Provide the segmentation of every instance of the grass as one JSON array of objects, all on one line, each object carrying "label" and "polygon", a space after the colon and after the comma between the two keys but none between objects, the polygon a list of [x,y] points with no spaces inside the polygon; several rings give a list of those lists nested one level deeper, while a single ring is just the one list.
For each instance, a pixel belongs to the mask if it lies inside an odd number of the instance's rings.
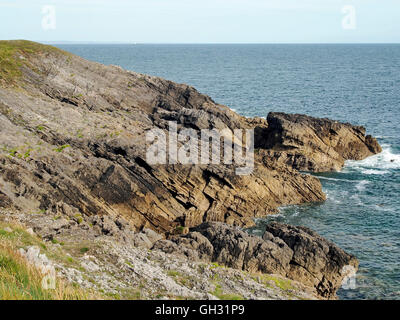
[{"label": "grass", "polygon": [[193,288],[195,284],[196,280],[191,276],[188,276],[176,270],[169,270],[167,273],[168,276],[173,278],[176,283],[189,288]]},{"label": "grass", "polygon": [[[40,239],[26,232],[22,226],[0,223],[0,300],[76,300],[99,299],[103,298],[99,294],[95,294],[91,292],[66,283],[61,279],[56,279],[56,285],[55,289],[43,289],[42,282],[44,276],[36,267],[32,265],[22,256],[18,252],[18,248],[34,245],[40,246],[42,252],[47,253],[47,249]],[[12,228],[11,232],[5,231],[6,227]]]},{"label": "grass", "polygon": [[293,285],[289,279],[285,279],[278,277],[270,275],[262,274],[263,275],[253,276],[254,280],[263,284],[267,287],[271,287],[271,284],[273,284],[278,288],[284,291],[288,291],[294,289]]},{"label": "grass", "polygon": [[220,268],[224,268],[224,266],[220,265],[216,262],[213,262],[211,265],[211,269]]},{"label": "grass", "polygon": [[59,152],[59,153],[63,151],[63,150],[72,146],[68,145],[62,145],[62,146],[55,148],[54,151]]},{"label": "grass", "polygon": [[181,274],[177,271],[173,270],[169,270],[167,274],[168,274],[168,276],[172,277],[176,277],[180,275]]},{"label": "grass", "polygon": [[7,41],[0,41],[0,83],[4,83],[8,85],[16,86],[22,75],[21,67],[26,66],[31,66],[29,62],[29,56],[33,55],[49,53],[53,53],[67,55],[68,53],[54,47],[24,40],[15,40]]},{"label": "grass", "polygon": [[81,248],[80,251],[81,253],[85,253],[89,251],[89,248],[85,247]]},{"label": "grass", "polygon": [[89,293],[69,285],[60,280],[56,280],[56,288],[47,290],[42,287],[42,280],[44,276],[40,271],[30,264],[7,244],[0,244],[0,300],[84,300],[92,298]]},{"label": "grass", "polygon": [[240,295],[230,294],[226,294],[224,293],[220,284],[216,284],[215,286],[215,290],[212,293],[212,295],[216,296],[218,299],[223,300],[244,300],[242,296]]}]

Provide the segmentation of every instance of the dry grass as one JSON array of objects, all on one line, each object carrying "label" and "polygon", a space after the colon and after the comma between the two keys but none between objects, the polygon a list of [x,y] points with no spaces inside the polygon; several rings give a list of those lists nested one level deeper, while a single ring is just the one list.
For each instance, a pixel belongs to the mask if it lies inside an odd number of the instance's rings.
[{"label": "dry grass", "polygon": [[[56,285],[55,289],[44,289],[42,286],[42,280],[44,276],[36,267],[32,265],[22,256],[17,252],[18,248],[27,244],[40,244],[40,240],[36,237],[30,235],[20,226],[1,223],[0,226],[0,300],[77,300],[102,299],[103,297],[98,294],[69,284],[59,278],[56,279]],[[12,232],[5,231],[6,227],[12,228]],[[42,242],[40,246],[43,251],[45,247]]]}]

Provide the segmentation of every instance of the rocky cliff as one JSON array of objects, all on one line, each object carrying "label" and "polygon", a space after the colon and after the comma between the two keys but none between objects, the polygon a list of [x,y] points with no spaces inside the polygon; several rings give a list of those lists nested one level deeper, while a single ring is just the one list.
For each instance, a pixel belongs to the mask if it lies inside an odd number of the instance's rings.
[{"label": "rocky cliff", "polygon": [[[55,48],[25,41],[0,41],[0,208],[31,214],[37,233],[50,239],[61,230],[71,230],[78,235],[92,229],[94,235],[119,235],[125,228],[137,232],[147,228],[167,236],[182,233],[205,222],[222,222],[241,227],[252,226],[254,217],[261,217],[274,212],[282,205],[324,201],[325,197],[318,179],[297,170],[318,171],[340,170],[346,159],[358,160],[381,151],[380,146],[373,137],[365,135],[364,128],[325,119],[318,119],[306,116],[271,113],[266,119],[249,119],[239,115],[189,86],[89,61]],[[170,121],[176,121],[179,130],[183,128],[200,129],[255,129],[255,167],[250,175],[236,175],[234,166],[226,165],[155,165],[146,161],[146,132],[155,128],[166,131]],[[313,278],[308,278],[293,263],[299,264],[293,245],[285,242],[286,237],[277,236],[283,241],[267,243],[268,250],[272,245],[284,261],[277,260],[275,271],[282,275],[300,279],[315,287],[321,296],[332,297],[340,282],[332,275],[339,271],[323,263]],[[329,260],[330,245],[322,245],[323,260]],[[216,260],[215,248],[204,255],[210,260]],[[267,268],[264,261],[258,271],[273,270]],[[355,264],[347,256],[346,263]]]},{"label": "rocky cliff", "polygon": [[356,126],[346,123],[342,123],[328,119],[313,118],[305,115],[277,113],[270,113],[267,118],[268,126],[263,135],[264,139],[260,139],[259,146],[269,151],[268,156],[278,162],[282,162],[290,166],[299,170],[318,172],[339,171],[344,165],[345,160],[362,160],[374,154],[380,153],[382,150],[376,139],[369,135],[366,135],[366,129],[361,126]]}]

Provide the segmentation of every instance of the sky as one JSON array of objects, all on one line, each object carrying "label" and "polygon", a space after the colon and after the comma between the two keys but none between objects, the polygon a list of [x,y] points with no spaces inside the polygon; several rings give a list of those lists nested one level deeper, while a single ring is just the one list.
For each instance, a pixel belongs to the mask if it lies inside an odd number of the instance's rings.
[{"label": "sky", "polygon": [[80,42],[167,43],[400,43],[400,0],[79,0],[0,0],[0,39],[25,39],[44,42],[59,42],[63,41]]}]

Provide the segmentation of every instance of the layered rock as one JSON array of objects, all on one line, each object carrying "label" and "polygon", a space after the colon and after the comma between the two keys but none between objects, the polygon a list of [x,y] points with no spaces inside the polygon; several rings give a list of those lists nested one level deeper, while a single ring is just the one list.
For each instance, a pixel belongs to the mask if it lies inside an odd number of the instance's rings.
[{"label": "layered rock", "polygon": [[234,166],[216,165],[152,165],[146,162],[146,131],[156,128],[167,130],[170,121],[177,121],[178,128],[207,129],[212,128],[232,130],[257,127],[256,138],[268,126],[265,120],[244,118],[187,85],[178,84],[162,79],[126,71],[118,67],[94,63],[57,49],[28,42],[5,42],[16,51],[12,57],[20,67],[20,76],[11,82],[2,82],[0,89],[0,185],[2,205],[27,212],[44,212],[55,215],[81,215],[84,221],[89,222],[91,216],[107,216],[114,220],[122,216],[137,230],[147,227],[162,232],[170,232],[179,226],[192,227],[206,221],[221,221],[240,226],[251,226],[255,217],[260,217],[276,211],[279,205],[319,201],[326,199],[317,178],[301,174],[288,166],[256,160],[254,171],[249,176],[237,176]]},{"label": "layered rock", "polygon": [[358,267],[358,260],[353,256],[348,254],[331,242],[325,239],[314,232],[304,227],[297,227],[276,223],[268,225],[263,238],[252,236],[241,230],[222,223],[205,223],[195,228],[187,235],[173,237],[169,240],[163,240],[156,242],[154,248],[168,253],[181,254],[192,260],[200,260],[208,262],[216,262],[225,266],[253,273],[276,274],[298,281],[314,289],[317,295],[323,298],[333,298],[345,279],[355,273]]},{"label": "layered rock", "polygon": [[362,160],[374,154],[382,152],[382,150],[376,139],[369,135],[366,135],[366,129],[361,126],[356,126],[346,123],[342,123],[328,119],[313,118],[305,115],[277,113],[269,113],[267,118],[268,126],[261,134],[264,139],[260,137],[257,146],[270,151],[267,154],[268,158],[285,164],[300,170],[317,172],[336,171],[342,170],[345,160]]}]

